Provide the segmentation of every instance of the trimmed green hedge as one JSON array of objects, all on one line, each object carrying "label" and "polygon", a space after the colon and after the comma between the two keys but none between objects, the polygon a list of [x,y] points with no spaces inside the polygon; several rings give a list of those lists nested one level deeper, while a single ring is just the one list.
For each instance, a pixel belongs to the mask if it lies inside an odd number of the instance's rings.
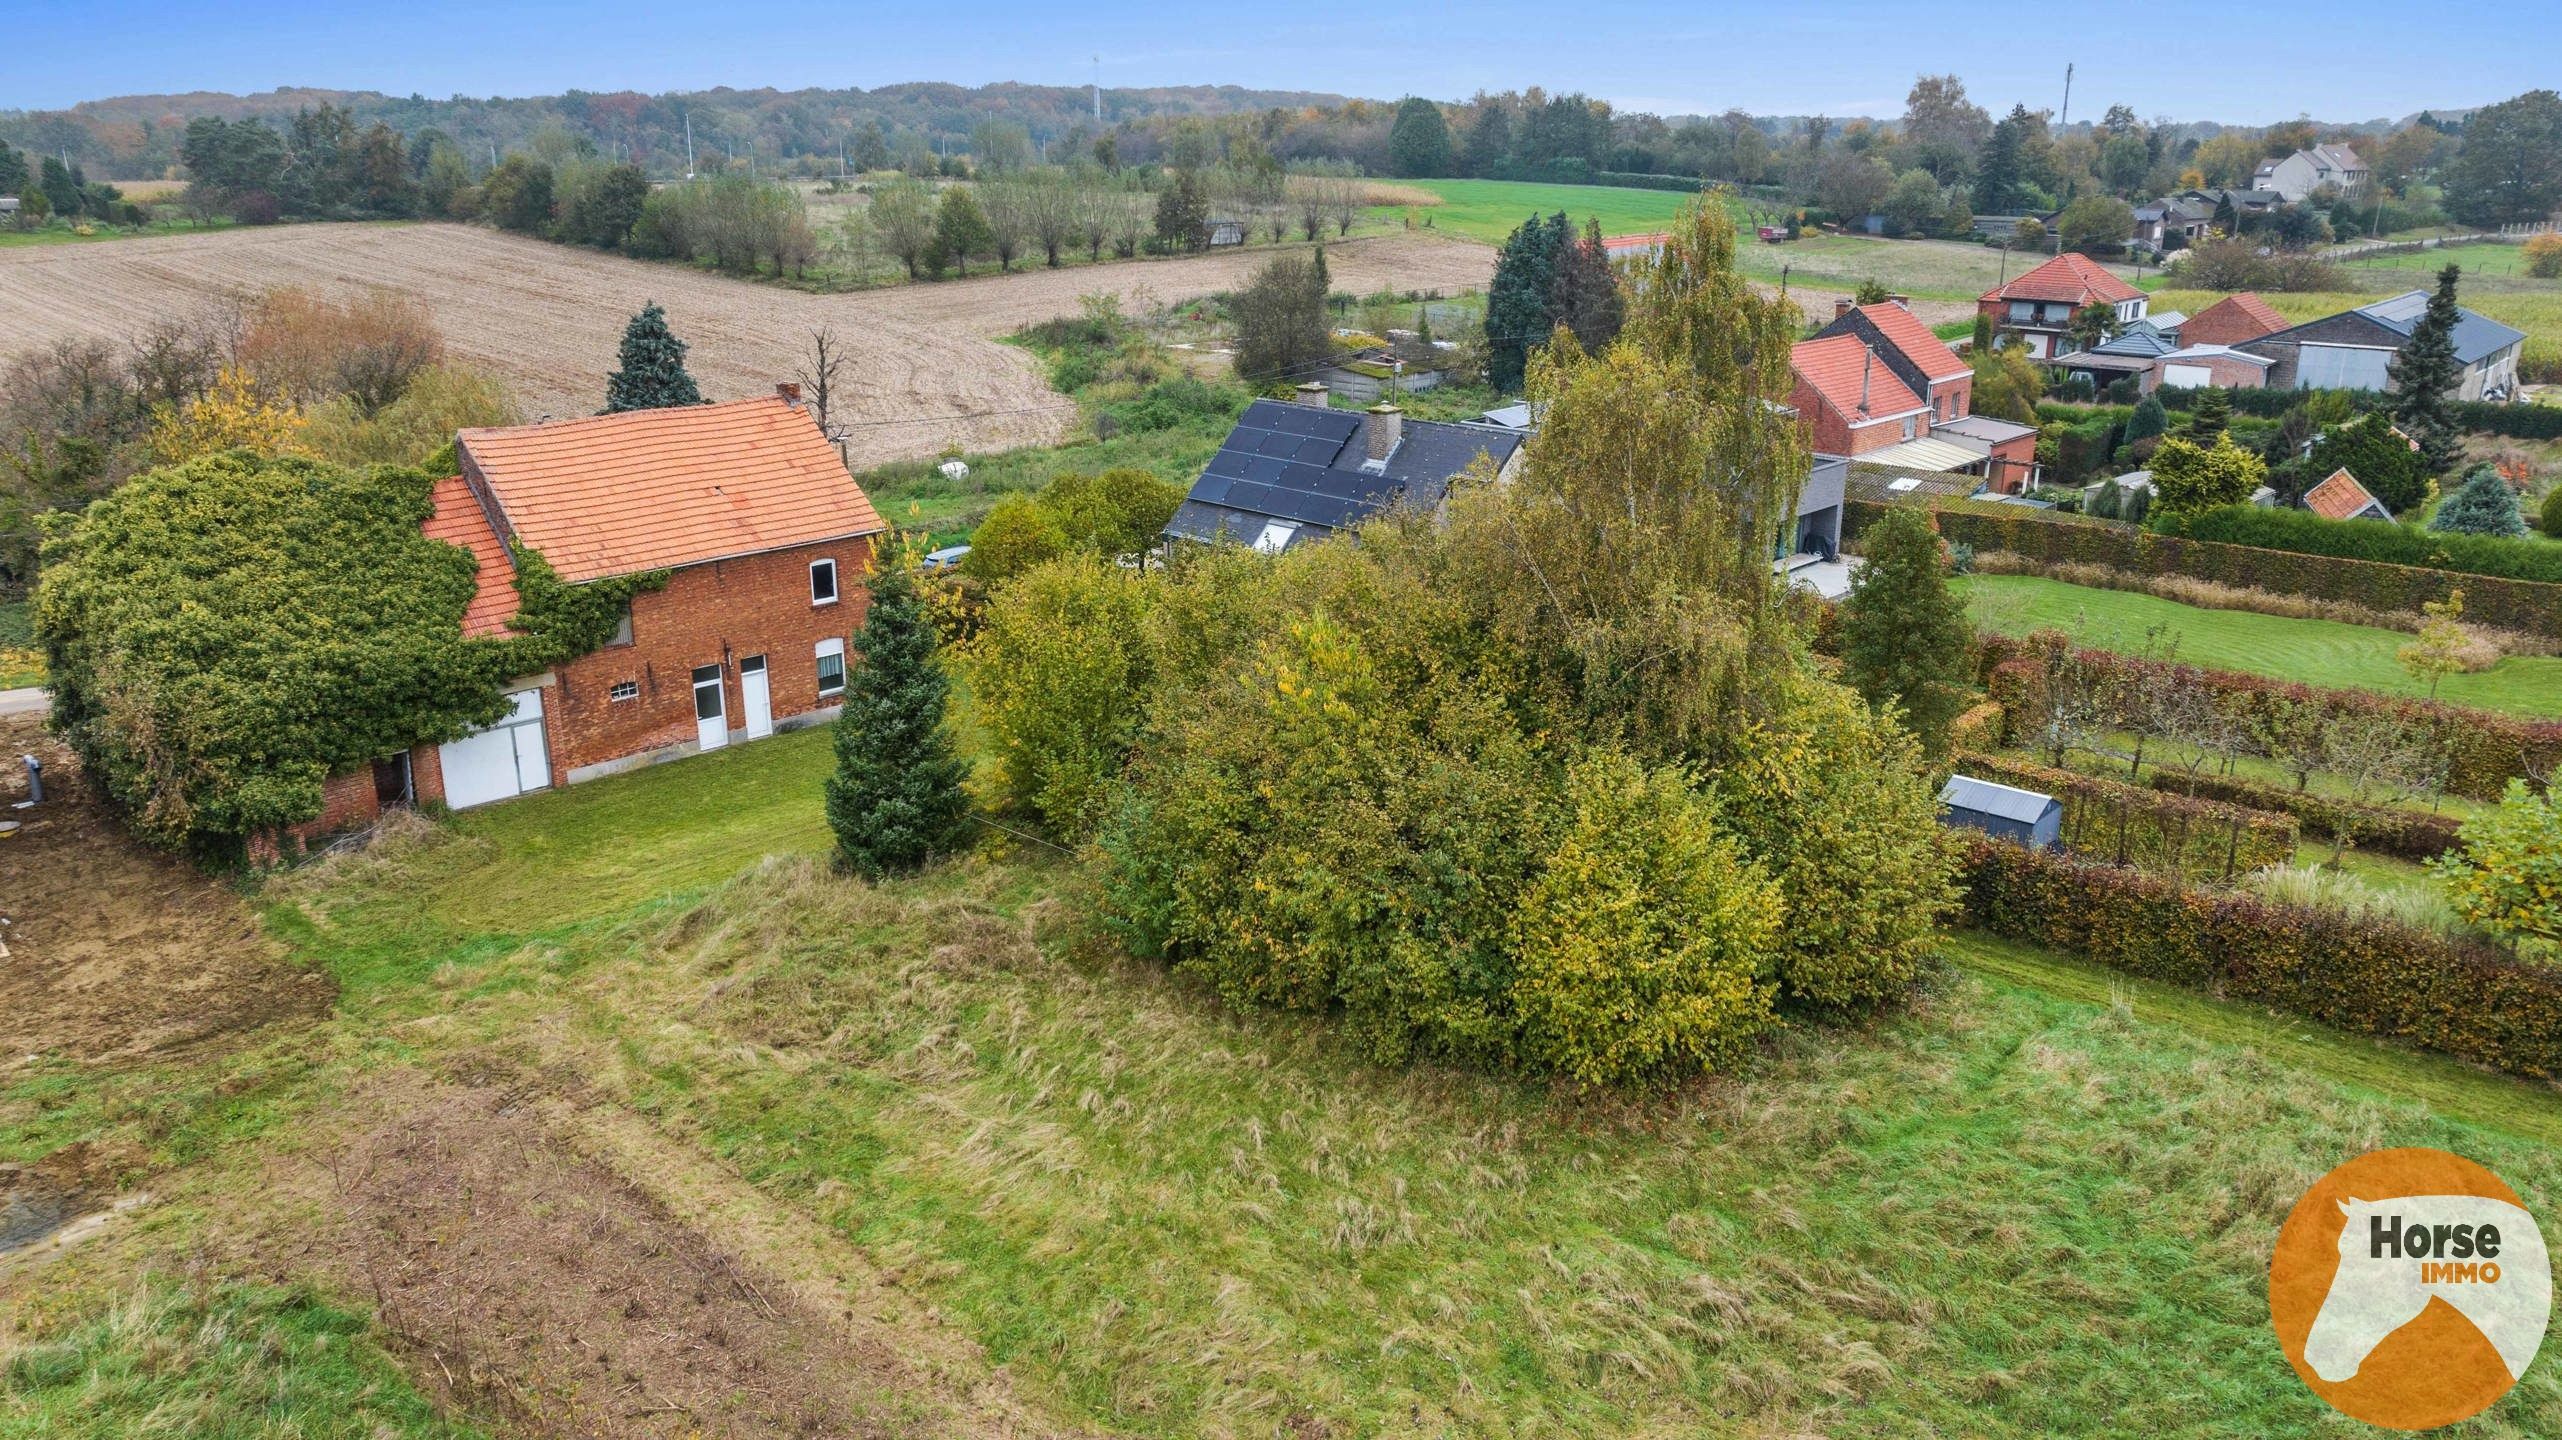
[{"label": "trimmed green hedge", "polygon": [[2562,547],[2540,539],[2434,532],[2413,525],[2331,520],[2307,511],[2243,505],[2222,506],[2190,514],[2156,510],[2149,526],[2158,533],[2236,545],[2562,585]]},{"label": "trimmed green hedge", "polygon": [[[2226,584],[2413,613],[2457,588],[2464,590],[2466,618],[2486,625],[2562,638],[2562,584],[2474,574],[2157,534],[2112,522],[1987,502],[1943,499],[1935,504],[1937,529],[1949,543],[1971,545],[1977,552],[2002,551],[2037,560],[2097,564],[2148,574],[2179,574]],[[1887,502],[1851,497],[1844,510],[1846,543],[1884,511]]]},{"label": "trimmed green hedge", "polygon": [[1956,756],[1957,772],[2055,796],[2065,803],[2061,842],[2077,854],[2198,880],[2229,880],[2235,875],[2291,861],[2297,846],[2300,825],[2294,815],[2155,789],[1998,755],[1971,753]]},{"label": "trimmed green hedge", "polygon": [[2457,425],[2467,431],[2524,439],[2562,439],[2562,406],[2474,401],[2455,403],[2452,408]]},{"label": "trimmed green hedge", "polygon": [[[2446,748],[2449,761],[2447,792],[2483,800],[2498,800],[2510,779],[2562,770],[2562,721],[2537,721],[2507,714],[2359,690],[2315,687],[2244,673],[2182,665],[2174,667],[2187,683],[2204,687],[2247,718],[2274,701],[2309,702],[2336,714],[2388,714],[2430,730]],[[2009,743],[2024,743],[2043,712],[2044,673],[2037,637],[1979,636],[1978,671],[1993,700],[2004,706]],[[2128,679],[2163,663],[2091,648],[2073,651],[2088,672]]]},{"label": "trimmed green hedge", "polygon": [[2156,770],[2149,782],[2155,789],[2267,811],[2283,811],[2300,821],[2304,833],[2324,839],[2335,838],[2340,818],[2354,817],[2357,847],[2416,861],[2432,860],[2459,845],[2460,818],[2394,807],[2365,805],[2351,800],[2228,777]]},{"label": "trimmed green hedge", "polygon": [[[2310,401],[2317,396],[2345,396],[2352,410],[2361,411],[2385,408],[2392,398],[2388,393],[2371,391],[2320,391],[2260,388],[2222,389],[2233,414],[2277,418],[2296,405]],[[2189,389],[2165,386],[2154,392],[2167,408],[2177,412],[2191,410],[2212,387]]]},{"label": "trimmed green hedge", "polygon": [[2231,999],[2266,1005],[2346,1030],[2371,1034],[2533,1078],[2562,1076],[2562,971],[2520,963],[2486,946],[2456,943],[2376,917],[2286,904],[2242,892],[2199,890],[2143,871],[2093,864],[1984,837],[1971,837],[1961,860],[1968,923],[1999,935],[2073,953],[2112,968]]}]

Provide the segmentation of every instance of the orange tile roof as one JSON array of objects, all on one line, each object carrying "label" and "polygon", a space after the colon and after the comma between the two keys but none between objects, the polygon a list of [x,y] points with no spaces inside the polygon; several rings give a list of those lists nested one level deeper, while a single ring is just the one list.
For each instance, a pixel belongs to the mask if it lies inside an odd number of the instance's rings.
[{"label": "orange tile roof", "polygon": [[2208,343],[2234,345],[2288,328],[2289,323],[2258,295],[2246,292],[2227,296],[2190,317],[2180,329],[2183,344]]},{"label": "orange tile roof", "polygon": [[507,623],[521,608],[512,559],[468,483],[458,476],[439,480],[432,490],[433,512],[420,527],[428,538],[458,545],[470,551],[477,563],[477,588],[464,613],[461,627],[466,638],[503,638],[511,633]]},{"label": "orange tile roof", "polygon": [[1858,307],[1859,312],[1877,327],[1881,335],[1933,382],[1970,375],[1972,368],[1902,305],[1888,302]]},{"label": "orange tile roof", "polygon": [[2344,467],[2337,470],[2305,495],[2306,508],[2331,520],[2347,520],[2376,500],[2358,480]]},{"label": "orange tile roof", "polygon": [[2116,303],[2141,297],[2143,293],[2084,255],[2067,251],[1983,294],[1979,300],[2020,300],[2075,303]]},{"label": "orange tile roof", "polygon": [[532,426],[464,430],[458,437],[461,452],[495,498],[515,541],[541,554],[563,581],[576,583],[659,568],[673,568],[837,538],[879,533],[887,529],[809,413],[774,396],[719,404],[628,412]]},{"label": "orange tile roof", "polygon": [[[1873,358],[1859,336],[1846,334],[1796,343],[1791,350],[1792,367],[1799,378],[1853,424],[1923,410],[1923,402],[1883,363]],[[1868,404],[1861,405],[1864,378]]]}]

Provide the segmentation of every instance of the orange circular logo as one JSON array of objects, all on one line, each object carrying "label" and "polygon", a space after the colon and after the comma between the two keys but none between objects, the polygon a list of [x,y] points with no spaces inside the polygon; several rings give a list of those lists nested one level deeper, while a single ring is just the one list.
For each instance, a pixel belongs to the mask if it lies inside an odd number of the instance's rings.
[{"label": "orange circular logo", "polygon": [[2339,1166],[2304,1193],[2279,1233],[2270,1268],[2271,1321],[2285,1356],[2315,1394],[2350,1417],[2392,1429],[2423,1430],[2451,1424],[2487,1409],[2511,1389],[2537,1353],[2551,1314],[2552,1276],[2545,1241],[2519,1196],[2494,1173],[2465,1158],[2432,1148],[2375,1151]]}]

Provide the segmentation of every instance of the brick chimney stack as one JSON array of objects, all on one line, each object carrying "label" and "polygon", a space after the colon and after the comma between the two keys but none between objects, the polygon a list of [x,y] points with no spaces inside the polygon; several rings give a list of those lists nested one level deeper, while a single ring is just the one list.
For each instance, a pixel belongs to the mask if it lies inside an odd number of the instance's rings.
[{"label": "brick chimney stack", "polygon": [[1384,462],[1395,449],[1401,439],[1402,411],[1393,404],[1383,403],[1369,409],[1365,432],[1367,459]]},{"label": "brick chimney stack", "polygon": [[1299,383],[1295,388],[1295,403],[1321,408],[1329,407],[1329,396],[1328,387],[1318,380]]},{"label": "brick chimney stack", "polygon": [[800,409],[802,405],[802,386],[797,382],[777,382],[775,388],[777,396],[793,409]]},{"label": "brick chimney stack", "polygon": [[1855,308],[1855,301],[1851,298],[1837,297],[1834,304],[1834,317],[1837,321]]}]

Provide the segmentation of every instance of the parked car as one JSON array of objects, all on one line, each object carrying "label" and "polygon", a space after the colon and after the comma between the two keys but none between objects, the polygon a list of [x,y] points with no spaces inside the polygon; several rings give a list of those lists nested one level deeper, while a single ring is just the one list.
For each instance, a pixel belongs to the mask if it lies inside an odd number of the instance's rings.
[{"label": "parked car", "polygon": [[965,544],[946,547],[930,552],[921,559],[920,568],[927,573],[936,573],[956,568],[964,557],[970,553],[971,546]]}]

